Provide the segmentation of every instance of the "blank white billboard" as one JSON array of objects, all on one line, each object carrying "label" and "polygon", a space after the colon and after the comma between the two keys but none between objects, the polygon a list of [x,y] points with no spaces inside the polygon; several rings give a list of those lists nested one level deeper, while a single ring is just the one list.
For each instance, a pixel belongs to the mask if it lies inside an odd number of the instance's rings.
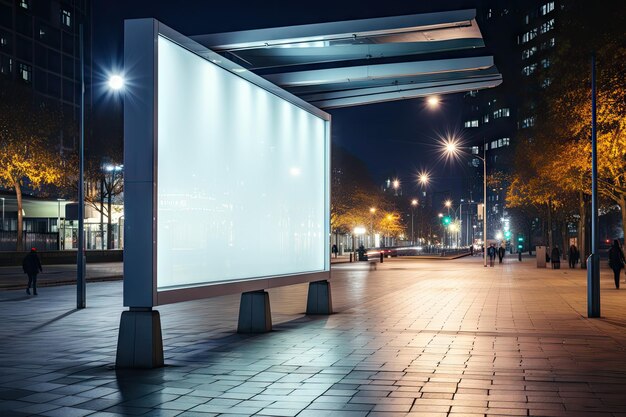
[{"label": "blank white billboard", "polygon": [[160,291],[259,278],[328,271],[328,197],[329,145],[328,122],[243,78],[159,35],[158,40],[157,154],[156,159],[156,287]]}]

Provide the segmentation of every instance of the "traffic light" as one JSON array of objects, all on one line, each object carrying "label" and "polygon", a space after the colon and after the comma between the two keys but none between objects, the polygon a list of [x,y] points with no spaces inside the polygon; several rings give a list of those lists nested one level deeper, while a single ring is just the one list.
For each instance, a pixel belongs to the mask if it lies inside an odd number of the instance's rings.
[{"label": "traffic light", "polygon": [[505,240],[509,240],[511,236],[511,232],[509,231],[505,231],[504,236],[507,239]]},{"label": "traffic light", "polygon": [[443,225],[447,226],[448,225],[451,223],[451,219],[450,216],[444,216],[442,219],[442,221]]},{"label": "traffic light", "polygon": [[523,236],[518,236],[518,243],[517,248],[521,250],[523,248],[523,244],[524,240]]}]

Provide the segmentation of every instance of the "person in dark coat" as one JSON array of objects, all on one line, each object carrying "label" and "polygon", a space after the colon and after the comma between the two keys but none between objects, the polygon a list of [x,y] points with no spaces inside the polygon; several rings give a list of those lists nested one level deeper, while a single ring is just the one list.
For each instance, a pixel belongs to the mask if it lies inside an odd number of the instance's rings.
[{"label": "person in dark coat", "polygon": [[569,267],[571,268],[575,268],[577,263],[579,259],[579,252],[576,246],[575,245],[571,245],[568,251],[568,255]]},{"label": "person in dark coat", "polygon": [[619,278],[621,270],[626,262],[623,251],[622,250],[619,242],[616,238],[608,252],[609,258],[609,265],[614,273],[614,277],[615,285],[616,289],[619,289]]},{"label": "person in dark coat", "polygon": [[338,248],[336,244],[333,244],[332,247],[332,252],[335,258],[337,258],[338,252]]},{"label": "person in dark coat", "polygon": [[558,245],[555,245],[551,252],[550,259],[551,257],[552,268],[555,269],[560,269],[560,257],[561,255],[559,250]]},{"label": "person in dark coat", "polygon": [[506,252],[505,248],[502,246],[500,246],[497,251],[498,256],[499,260],[500,265],[501,264]]},{"label": "person in dark coat", "polygon": [[488,247],[487,253],[489,257],[490,267],[493,267],[496,254],[496,250],[494,245],[492,244]]},{"label": "person in dark coat", "polygon": [[42,267],[38,256],[35,248],[31,248],[31,251],[26,256],[23,261],[22,265],[24,273],[26,273],[28,277],[28,285],[26,291],[27,294],[31,295],[30,289],[32,286],[33,290],[33,294],[37,296],[37,274],[42,271]]}]

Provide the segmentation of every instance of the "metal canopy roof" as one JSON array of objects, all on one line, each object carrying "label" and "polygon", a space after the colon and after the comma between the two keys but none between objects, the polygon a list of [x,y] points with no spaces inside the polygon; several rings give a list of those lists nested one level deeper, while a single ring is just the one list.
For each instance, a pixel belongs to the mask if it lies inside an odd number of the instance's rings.
[{"label": "metal canopy roof", "polygon": [[[342,107],[494,87],[502,83],[502,78],[494,64],[491,56],[452,58],[456,51],[477,49],[485,46],[475,18],[475,9],[454,11],[274,28],[195,36],[194,40],[232,60],[320,108]],[[437,55],[445,55],[445,59],[437,59]]]}]

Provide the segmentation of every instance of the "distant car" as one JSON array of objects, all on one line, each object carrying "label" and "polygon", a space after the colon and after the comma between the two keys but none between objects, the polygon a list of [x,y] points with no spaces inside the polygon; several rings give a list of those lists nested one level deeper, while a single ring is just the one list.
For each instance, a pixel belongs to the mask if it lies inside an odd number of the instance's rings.
[{"label": "distant car", "polygon": [[397,257],[398,255],[397,249],[393,248],[381,248],[380,252],[382,252],[384,257]]}]

